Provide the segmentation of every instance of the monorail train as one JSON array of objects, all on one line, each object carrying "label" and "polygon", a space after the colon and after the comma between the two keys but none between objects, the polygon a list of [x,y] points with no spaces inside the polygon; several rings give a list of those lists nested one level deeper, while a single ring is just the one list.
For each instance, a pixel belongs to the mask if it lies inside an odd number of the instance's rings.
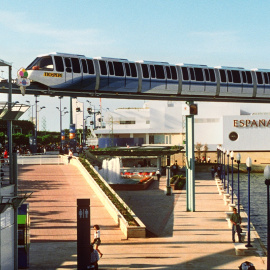
[{"label": "monorail train", "polygon": [[185,96],[189,97],[194,96],[223,97],[265,98],[270,98],[270,70],[255,69],[251,70],[221,66],[217,67],[209,67],[205,65],[178,64],[174,65],[165,62],[139,61],[132,62],[126,59],[106,58],[101,57],[93,58],[89,58],[82,55],[59,53],[52,53],[44,55],[38,56],[26,69],[29,75],[29,79],[51,89],[56,89],[60,91],[76,91],[82,93],[92,92],[99,93],[118,93],[147,95],[178,96]]}]

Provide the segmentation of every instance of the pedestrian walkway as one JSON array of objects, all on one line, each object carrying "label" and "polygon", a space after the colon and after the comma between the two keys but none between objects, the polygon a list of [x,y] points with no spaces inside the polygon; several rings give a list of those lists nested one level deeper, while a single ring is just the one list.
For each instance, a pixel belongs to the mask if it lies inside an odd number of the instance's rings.
[{"label": "pedestrian walkway", "polygon": [[209,180],[207,175],[203,174],[196,175],[196,212],[186,212],[186,194],[184,190],[175,192],[170,196],[166,196],[164,192],[167,180],[163,176],[159,184],[156,180],[148,190],[142,191],[119,191],[118,193],[148,228],[148,238],[142,239],[125,239],[99,200],[87,185],[77,168],[72,165],[37,165],[35,166],[20,166],[19,170],[20,188],[35,191],[33,197],[28,200],[30,204],[30,214],[32,219],[31,230],[31,238],[30,269],[76,269],[76,198],[91,198],[91,223],[101,224],[102,242],[100,249],[104,255],[100,261],[100,269],[156,269],[160,270],[175,269],[210,269],[224,269],[231,270],[236,269],[245,260],[251,261],[258,269],[266,269],[266,258],[257,253],[252,252],[246,256],[236,256],[233,244],[231,240],[231,231],[228,227],[224,213],[228,210],[219,194],[214,180]]}]

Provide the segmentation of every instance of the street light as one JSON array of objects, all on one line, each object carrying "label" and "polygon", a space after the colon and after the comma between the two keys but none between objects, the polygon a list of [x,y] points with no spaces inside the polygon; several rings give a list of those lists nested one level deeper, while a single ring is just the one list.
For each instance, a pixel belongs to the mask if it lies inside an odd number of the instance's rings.
[{"label": "street light", "polygon": [[241,156],[239,152],[236,156],[236,158],[238,166],[238,190],[237,194],[238,200],[238,212],[240,215],[240,188],[239,173],[239,169],[241,158]]},{"label": "street light", "polygon": [[224,192],[225,190],[226,185],[225,182],[226,182],[225,175],[225,159],[226,149],[224,148],[222,149],[223,153],[223,158],[222,171],[223,175],[224,187]]},{"label": "street light", "polygon": [[250,157],[248,157],[246,161],[247,170],[248,174],[248,242],[246,246],[247,247],[252,247],[252,245],[250,243],[250,173],[251,169],[252,161]]},{"label": "street light", "polygon": [[63,116],[67,113],[69,112],[64,110],[68,109],[66,108],[68,107],[64,107],[62,111],[61,103],[62,97],[59,97],[60,103],[60,108],[58,107],[55,108],[58,109],[60,114],[60,139],[61,137],[60,144],[60,153],[62,153],[63,142],[62,137],[62,116]]},{"label": "street light", "polygon": [[270,252],[270,220],[269,222],[270,215],[269,198],[269,194],[270,176],[270,166],[268,165],[267,165],[264,170],[265,183],[267,186],[267,270],[270,270],[270,258],[269,260]]},{"label": "street light", "polygon": [[93,115],[94,117],[94,131],[96,128],[96,115],[100,115],[101,114],[100,111],[96,111],[95,106],[91,104],[92,103],[88,100],[86,100],[89,104],[90,107],[87,108],[87,111],[89,115]]},{"label": "street light", "polygon": [[232,198],[231,197],[231,202],[233,205],[233,196],[234,198],[233,189],[233,166],[234,154],[232,150],[230,154],[230,155],[232,163],[231,162],[232,165],[232,169],[231,167],[232,173],[231,171],[232,175],[231,173],[232,177],[232,181],[231,179],[232,183],[232,190],[231,194]]},{"label": "street light", "polygon": [[229,192],[229,160],[230,152],[228,149],[226,153],[227,155],[227,194],[231,194]]}]

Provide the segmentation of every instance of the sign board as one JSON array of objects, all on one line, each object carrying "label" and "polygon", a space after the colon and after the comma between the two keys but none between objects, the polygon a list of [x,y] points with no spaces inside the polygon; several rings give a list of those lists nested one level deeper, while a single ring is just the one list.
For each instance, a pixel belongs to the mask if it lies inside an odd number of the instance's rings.
[{"label": "sign board", "polygon": [[77,199],[77,269],[80,270],[84,270],[89,268],[87,268],[90,264],[90,199]]}]

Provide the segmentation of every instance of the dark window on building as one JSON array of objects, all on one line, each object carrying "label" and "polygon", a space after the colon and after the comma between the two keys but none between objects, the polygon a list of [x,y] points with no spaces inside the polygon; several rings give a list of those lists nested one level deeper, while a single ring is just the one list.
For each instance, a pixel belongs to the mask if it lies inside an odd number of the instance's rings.
[{"label": "dark window on building", "polygon": [[232,72],[229,70],[227,70],[228,82],[233,82],[232,76]]},{"label": "dark window on building", "polygon": [[216,80],[215,72],[214,69],[209,69],[210,78],[211,82],[215,82]]},{"label": "dark window on building", "polygon": [[64,58],[64,60],[66,68],[66,72],[70,73],[71,71],[72,73],[71,66],[71,62],[69,58]]},{"label": "dark window on building", "polygon": [[188,71],[186,67],[181,67],[182,72],[183,80],[187,80],[185,81],[189,80]]},{"label": "dark window on building", "polygon": [[130,63],[131,75],[133,77],[137,77],[137,71],[135,63]]},{"label": "dark window on building", "polygon": [[99,60],[100,69],[101,71],[101,75],[108,75],[107,71],[106,62],[102,60]]},{"label": "dark window on building", "polygon": [[171,71],[169,66],[166,66],[167,79],[171,79],[172,78],[171,75]]},{"label": "dark window on building", "polygon": [[262,73],[260,72],[256,72],[257,80],[258,84],[263,84],[263,82]]},{"label": "dark window on building", "polygon": [[80,73],[81,71],[80,70],[80,66],[79,59],[77,58],[71,58],[71,60],[74,74],[75,73]]},{"label": "dark window on building", "polygon": [[126,76],[130,77],[131,73],[130,75],[130,68],[129,63],[125,63],[126,75]]},{"label": "dark window on building", "polygon": [[196,77],[196,81],[204,81],[203,72],[202,73],[202,68],[194,68]]},{"label": "dark window on building", "polygon": [[120,119],[120,126],[122,124],[126,124],[124,125],[129,124],[136,124],[136,122],[134,121],[121,121]]},{"label": "dark window on building", "polygon": [[109,69],[109,73],[110,75],[114,75],[114,68],[112,62],[108,62]]},{"label": "dark window on building", "polygon": [[83,73],[88,73],[86,62],[86,60],[85,59],[81,59],[82,66],[83,70]]},{"label": "dark window on building", "polygon": [[157,79],[165,79],[165,77],[164,70],[162,65],[155,65],[156,75]]},{"label": "dark window on building", "polygon": [[244,71],[242,71],[242,77],[243,83],[247,83],[247,81],[246,72]]},{"label": "dark window on building", "polygon": [[269,84],[268,74],[266,72],[262,73],[264,74],[264,78],[265,84]]},{"label": "dark window on building", "polygon": [[246,71],[247,80],[248,84],[252,84],[252,79],[251,72],[250,71]]},{"label": "dark window on building", "polygon": [[177,76],[176,67],[174,66],[170,66],[172,77],[173,80],[177,80]]},{"label": "dark window on building", "polygon": [[88,66],[88,70],[89,74],[95,74],[95,72],[94,65],[92,60],[87,59],[86,61]]},{"label": "dark window on building", "polygon": [[211,81],[210,80],[209,70],[208,69],[204,69],[205,76],[205,80],[207,81]]},{"label": "dark window on building", "polygon": [[195,80],[195,76],[194,69],[193,68],[189,68],[190,74],[190,78],[193,82]]},{"label": "dark window on building", "polygon": [[237,70],[233,70],[232,72],[233,78],[233,82],[236,83],[241,83],[241,81],[240,72]]},{"label": "dark window on building", "polygon": [[155,70],[153,65],[150,65],[150,68],[151,78],[156,78],[155,74]]},{"label": "dark window on building", "polygon": [[62,57],[58,56],[55,56],[54,59],[55,59],[56,71],[63,72],[64,70],[63,60]]},{"label": "dark window on building", "polygon": [[113,62],[115,73],[116,76],[120,76],[123,77],[124,75],[123,65],[122,62],[114,62],[116,61]]},{"label": "dark window on building", "polygon": [[149,76],[148,65],[144,64],[141,64],[143,74],[143,78],[149,78]]},{"label": "dark window on building", "polygon": [[236,141],[238,138],[238,134],[235,132],[231,132],[229,135],[229,139],[232,141]]},{"label": "dark window on building", "polygon": [[220,69],[219,71],[221,79],[221,82],[227,82],[226,77],[225,70]]}]

